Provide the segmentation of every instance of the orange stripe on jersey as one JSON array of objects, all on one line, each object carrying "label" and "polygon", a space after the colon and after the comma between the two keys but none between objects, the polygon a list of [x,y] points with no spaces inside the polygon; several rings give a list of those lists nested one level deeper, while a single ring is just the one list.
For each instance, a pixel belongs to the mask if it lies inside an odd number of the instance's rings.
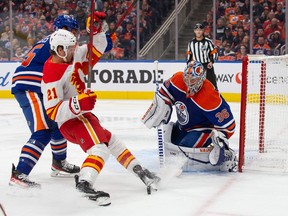
[{"label": "orange stripe on jersey", "polygon": [[35,117],[34,120],[34,130],[36,131],[46,129],[48,129],[46,125],[45,119],[43,120],[41,113],[42,105],[41,107],[40,100],[39,102],[35,95],[37,93],[32,92],[28,92],[29,98],[32,102],[32,108],[34,112]]},{"label": "orange stripe on jersey", "polygon": [[233,124],[230,125],[227,129],[228,129],[227,136],[228,140],[234,133],[234,131],[231,131],[236,127],[236,123],[234,121]]},{"label": "orange stripe on jersey", "polygon": [[94,143],[95,144],[99,144],[100,142],[98,137],[89,121],[82,115],[78,117],[84,124],[90,136]]},{"label": "orange stripe on jersey", "polygon": [[29,76],[16,76],[18,77],[14,77],[12,80],[12,82],[14,82],[20,79],[21,81],[22,79],[29,80],[33,80],[41,82],[42,78],[41,77]]},{"label": "orange stripe on jersey", "polygon": [[36,153],[36,152],[31,150],[31,149],[23,147],[22,150],[23,151],[31,154],[37,158],[38,160],[40,158],[40,154]]},{"label": "orange stripe on jersey", "polygon": [[122,152],[122,153],[117,159],[121,165],[122,164],[125,168],[127,168],[131,161],[135,159],[135,158],[127,148],[126,150]]},{"label": "orange stripe on jersey", "polygon": [[199,148],[203,146],[203,145],[206,141],[210,135],[209,133],[202,133],[201,137],[199,138],[201,139],[196,142],[196,147],[194,144],[194,148]]},{"label": "orange stripe on jersey", "polygon": [[67,145],[67,143],[65,143],[61,145],[51,145],[52,150],[57,150],[58,149],[65,148]]}]

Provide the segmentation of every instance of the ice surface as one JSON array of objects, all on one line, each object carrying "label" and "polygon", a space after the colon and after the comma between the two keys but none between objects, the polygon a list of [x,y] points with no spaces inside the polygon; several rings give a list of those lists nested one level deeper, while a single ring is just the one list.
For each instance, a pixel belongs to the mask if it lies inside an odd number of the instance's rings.
[{"label": "ice surface", "polygon": [[[2,100],[0,102],[0,177],[0,202],[4,207],[8,216],[89,216],[149,216],[159,215],[164,216],[220,216],[271,216],[288,215],[287,205],[288,193],[288,176],[284,175],[252,173],[219,173],[215,172],[205,173],[185,173],[176,178],[178,172],[177,165],[160,170],[157,152],[157,133],[155,129],[148,130],[140,123],[140,118],[152,101],[140,100],[98,100],[94,112],[99,118],[104,126],[120,137],[144,166],[162,175],[163,181],[158,191],[148,195],[142,182],[119,165],[114,158],[110,157],[97,181],[97,188],[110,193],[112,201],[111,205],[107,207],[96,206],[94,202],[81,197],[75,189],[74,179],[68,178],[50,178],[51,150],[48,145],[41,158],[30,175],[30,179],[41,184],[43,189],[36,191],[19,191],[8,186],[12,162],[17,164],[21,148],[30,136],[24,117],[16,101],[12,99]],[[86,155],[78,145],[68,144],[68,161],[81,165]],[[232,148],[238,149],[239,126],[230,142]],[[238,124],[240,104],[231,102],[231,107]]]}]

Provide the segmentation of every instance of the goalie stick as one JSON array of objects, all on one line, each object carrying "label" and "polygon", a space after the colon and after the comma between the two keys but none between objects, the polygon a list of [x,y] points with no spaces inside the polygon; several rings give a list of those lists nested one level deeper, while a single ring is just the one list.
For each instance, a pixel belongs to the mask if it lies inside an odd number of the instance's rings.
[{"label": "goalie stick", "polygon": [[[157,128],[158,147],[159,158],[160,166],[161,167],[165,166],[164,165],[165,159],[164,151],[163,138],[163,124],[161,123]],[[158,60],[156,60],[154,61],[155,69],[155,76],[156,90],[156,94],[159,90],[158,75],[158,64],[159,64]]]}]

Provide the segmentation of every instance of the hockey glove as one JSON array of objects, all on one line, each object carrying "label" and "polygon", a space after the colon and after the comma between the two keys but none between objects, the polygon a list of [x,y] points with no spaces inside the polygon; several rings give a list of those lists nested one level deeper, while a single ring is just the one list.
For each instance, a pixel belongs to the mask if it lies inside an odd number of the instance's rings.
[{"label": "hockey glove", "polygon": [[[105,12],[101,12],[97,11],[94,14],[94,18],[93,22],[94,24],[92,29],[93,33],[93,35],[95,35],[101,32],[102,30],[103,21],[104,21],[106,17],[106,13]],[[89,35],[91,27],[91,25],[90,27],[91,23],[91,16],[89,15],[86,22],[86,30],[88,33]]]},{"label": "hockey glove", "polygon": [[95,92],[91,92],[89,93],[83,93],[79,95],[75,96],[71,98],[70,99],[69,107],[73,114],[77,115],[82,111],[90,111],[94,108],[96,101],[97,96]]}]

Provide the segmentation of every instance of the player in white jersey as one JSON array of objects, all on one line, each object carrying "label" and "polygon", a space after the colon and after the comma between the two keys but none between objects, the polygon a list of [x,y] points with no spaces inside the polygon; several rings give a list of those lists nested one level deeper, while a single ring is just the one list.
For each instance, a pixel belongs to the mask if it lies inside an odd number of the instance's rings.
[{"label": "player in white jersey", "polygon": [[[52,34],[50,39],[51,47],[51,56],[46,62],[44,66],[41,88],[43,95],[45,108],[48,116],[58,123],[61,132],[68,141],[78,144],[88,155],[84,161],[81,168],[80,174],[75,177],[77,189],[90,199],[94,200],[100,205],[110,205],[110,197],[108,193],[94,190],[93,185],[97,178],[110,154],[114,156],[123,167],[140,178],[144,183],[148,187],[154,186],[160,179],[146,169],[142,168],[139,162],[120,140],[108,130],[102,127],[97,117],[92,113],[96,100],[96,93],[87,91],[84,81],[84,77],[88,74],[88,61],[87,57],[88,45],[76,46],[76,38],[70,32],[63,30],[59,30]],[[107,38],[105,33],[96,31],[93,37],[92,58],[92,68],[104,52],[107,46]]]}]

